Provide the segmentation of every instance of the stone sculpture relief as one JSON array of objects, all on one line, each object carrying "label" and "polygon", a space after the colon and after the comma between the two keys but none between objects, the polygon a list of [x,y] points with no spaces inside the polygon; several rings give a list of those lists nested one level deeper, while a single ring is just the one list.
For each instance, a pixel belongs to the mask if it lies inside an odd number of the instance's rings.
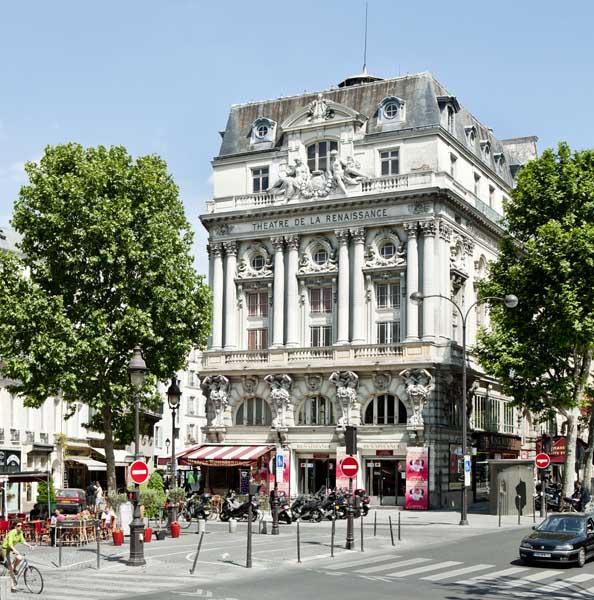
[{"label": "stone sculpture relief", "polygon": [[[240,260],[238,261],[236,275],[238,279],[263,278],[273,276],[273,266],[272,259],[266,248],[260,244],[253,244],[244,251]],[[262,257],[262,265],[258,268],[254,268],[253,259],[258,256]]]},{"label": "stone sculpture relief", "polygon": [[[337,265],[336,253],[329,240],[324,238],[312,241],[305,249],[299,263],[298,274],[311,274],[332,272],[336,272],[338,268]],[[325,250],[328,258],[324,263],[319,263],[314,260],[315,251],[319,249]]]},{"label": "stone sculpture relief", "polygon": [[425,369],[408,369],[401,372],[399,376],[403,378],[408,399],[409,408],[408,415],[408,424],[417,427],[423,427],[424,423],[423,414],[423,410],[427,401],[428,397],[434,386],[433,377],[430,372]]},{"label": "stone sculpture relief", "polygon": [[257,375],[250,375],[244,377],[243,382],[243,387],[245,395],[255,395],[256,391],[259,381]]},{"label": "stone sculpture relief", "polygon": [[285,429],[294,425],[294,408],[290,394],[292,383],[292,378],[286,374],[278,374],[276,375],[267,375],[264,379],[270,386],[271,390],[270,395],[270,403],[273,414],[272,425],[272,429]]},{"label": "stone sculpture relief", "polygon": [[334,117],[334,111],[329,106],[322,93],[319,93],[316,99],[310,102],[307,106],[307,120],[310,122],[321,122]]},{"label": "stone sculpture relief", "polygon": [[323,379],[321,375],[310,375],[306,374],[305,377],[306,385],[309,392],[319,392],[323,383]]},{"label": "stone sculpture relief", "polygon": [[[370,244],[367,251],[366,262],[366,267],[372,268],[375,267],[391,267],[403,265],[406,261],[406,245],[400,241],[396,233],[388,231],[383,231],[376,235]],[[395,246],[396,251],[392,256],[388,257],[382,256],[380,249],[384,244],[390,242]]]},{"label": "stone sculpture relief", "polygon": [[215,427],[223,427],[227,425],[225,415],[229,406],[229,400],[228,396],[230,383],[227,377],[220,375],[215,375],[204,378],[201,384],[201,389],[208,400],[209,406],[212,411],[212,422],[208,424]]},{"label": "stone sculpture relief", "polygon": [[360,420],[360,408],[358,400],[357,387],[358,389],[359,378],[357,374],[351,371],[337,371],[332,373],[329,379],[337,388],[336,395],[337,403],[341,411],[341,415],[337,422],[338,426],[343,428],[349,425],[358,425]]}]

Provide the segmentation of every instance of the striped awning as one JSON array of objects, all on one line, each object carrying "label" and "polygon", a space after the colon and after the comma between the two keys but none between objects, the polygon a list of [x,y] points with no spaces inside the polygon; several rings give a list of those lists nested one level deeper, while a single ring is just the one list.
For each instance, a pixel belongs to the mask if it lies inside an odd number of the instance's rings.
[{"label": "striped awning", "polygon": [[243,464],[251,463],[275,448],[273,445],[201,445],[200,447],[189,450],[179,458],[179,464],[202,465],[207,465],[235,466]]}]

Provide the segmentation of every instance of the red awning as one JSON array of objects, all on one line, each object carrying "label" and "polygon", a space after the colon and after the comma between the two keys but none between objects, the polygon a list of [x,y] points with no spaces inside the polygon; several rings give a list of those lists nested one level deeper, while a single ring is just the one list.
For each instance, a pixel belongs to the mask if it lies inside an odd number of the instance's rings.
[{"label": "red awning", "polygon": [[[167,456],[159,456],[156,463],[160,466],[164,466],[171,463],[171,455]],[[189,449],[184,449],[176,453],[176,457],[177,461],[187,453],[194,450],[200,446],[194,446]]]},{"label": "red awning", "polygon": [[235,466],[251,463],[275,448],[273,445],[251,445],[247,446],[239,445],[201,445],[200,447],[191,449],[185,452],[179,459],[179,464],[214,466]]}]

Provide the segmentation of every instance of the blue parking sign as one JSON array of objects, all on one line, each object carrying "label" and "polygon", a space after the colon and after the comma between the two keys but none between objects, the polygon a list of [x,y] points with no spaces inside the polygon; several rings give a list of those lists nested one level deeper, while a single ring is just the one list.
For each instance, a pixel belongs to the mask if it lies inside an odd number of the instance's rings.
[{"label": "blue parking sign", "polygon": [[281,453],[276,455],[276,469],[279,470],[284,470],[284,454]]}]

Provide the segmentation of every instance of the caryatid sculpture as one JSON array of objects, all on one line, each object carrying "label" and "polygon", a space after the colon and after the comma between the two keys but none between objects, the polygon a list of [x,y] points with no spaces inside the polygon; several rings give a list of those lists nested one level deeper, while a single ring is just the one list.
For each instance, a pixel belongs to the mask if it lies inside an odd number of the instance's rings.
[{"label": "caryatid sculpture", "polygon": [[273,414],[272,425],[272,429],[285,429],[294,425],[294,407],[290,393],[292,385],[292,378],[286,374],[278,374],[276,375],[267,375],[264,379],[270,386],[271,390],[270,395],[270,403]]},{"label": "caryatid sculpture", "polygon": [[226,415],[229,404],[229,382],[228,378],[222,375],[208,376],[202,380],[201,388],[208,401],[208,405],[211,410],[212,420],[208,425],[216,427],[223,427],[231,423],[229,418],[226,419]]},{"label": "caryatid sculpture", "polygon": [[408,369],[401,372],[399,376],[403,378],[408,399],[409,411],[407,424],[416,427],[424,427],[423,410],[426,404],[428,397],[434,386],[433,381],[433,377],[430,372],[425,369]]},{"label": "caryatid sculpture", "polygon": [[351,371],[337,371],[332,373],[329,379],[336,387],[336,399],[341,411],[341,415],[337,422],[339,426],[343,428],[349,425],[360,425],[360,407],[357,393],[359,378],[357,374]]}]

